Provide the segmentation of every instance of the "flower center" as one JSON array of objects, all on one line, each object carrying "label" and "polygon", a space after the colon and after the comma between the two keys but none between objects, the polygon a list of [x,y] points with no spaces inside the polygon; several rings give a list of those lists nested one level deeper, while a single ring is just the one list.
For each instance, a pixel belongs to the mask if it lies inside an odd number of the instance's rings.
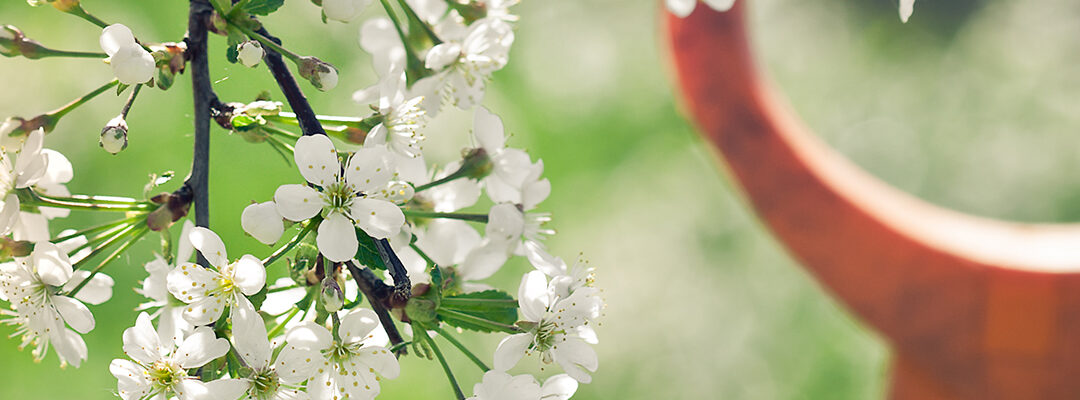
[{"label": "flower center", "polygon": [[358,352],[362,344],[345,344],[334,341],[330,347],[326,350],[323,353],[325,357],[335,363],[343,363],[350,359],[354,354]]},{"label": "flower center", "polygon": [[324,202],[323,210],[325,214],[336,212],[346,213],[356,195],[356,193],[351,186],[344,179],[339,179],[338,181],[323,188],[324,190],[320,194]]},{"label": "flower center", "polygon": [[277,374],[272,370],[267,369],[260,371],[256,371],[251,378],[253,382],[253,397],[260,399],[267,398],[276,393],[280,385],[280,384]]},{"label": "flower center", "polygon": [[150,367],[147,372],[152,385],[157,388],[170,388],[181,381],[186,375],[181,367],[175,362],[160,360],[153,363]]}]

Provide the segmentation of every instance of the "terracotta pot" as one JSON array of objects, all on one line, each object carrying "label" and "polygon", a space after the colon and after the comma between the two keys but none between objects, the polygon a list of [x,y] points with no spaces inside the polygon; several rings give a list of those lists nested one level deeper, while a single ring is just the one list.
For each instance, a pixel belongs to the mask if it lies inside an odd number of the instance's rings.
[{"label": "terracotta pot", "polygon": [[717,12],[702,4],[685,20],[666,14],[666,34],[685,105],[703,136],[724,162],[758,214],[790,252],[833,295],[889,342],[893,351],[891,399],[1077,398],[1080,394],[1080,226],[1018,224],[965,215],[931,205],[891,187],[858,169],[812,135],[774,92],[756,66],[745,25],[744,8],[748,0],[739,0],[737,7],[727,12]]}]

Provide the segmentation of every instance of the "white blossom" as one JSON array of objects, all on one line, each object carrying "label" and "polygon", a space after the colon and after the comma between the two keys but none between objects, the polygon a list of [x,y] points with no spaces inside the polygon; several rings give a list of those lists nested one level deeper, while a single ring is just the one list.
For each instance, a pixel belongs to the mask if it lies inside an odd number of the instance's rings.
[{"label": "white blossom", "polygon": [[155,62],[153,56],[140,45],[136,41],[130,29],[123,24],[114,24],[104,28],[99,40],[102,49],[110,57],[106,60],[111,66],[116,77],[122,84],[129,85],[144,83],[152,79],[155,71]]},{"label": "white blossom", "polygon": [[567,400],[575,393],[578,387],[578,382],[565,374],[554,375],[546,380],[542,385],[538,384],[533,376],[525,374],[513,376],[501,371],[491,370],[484,374],[481,382],[474,385],[474,395],[468,400]]},{"label": "white blossom", "polygon": [[265,202],[251,204],[243,210],[241,217],[241,225],[244,231],[251,235],[257,240],[268,245],[272,245],[279,240],[284,231],[284,225],[280,214],[277,209],[277,205],[273,202]]},{"label": "white blossom", "polygon": [[376,374],[388,379],[395,379],[400,373],[400,367],[396,357],[383,346],[385,338],[372,334],[379,326],[378,316],[372,311],[367,309],[356,309],[341,319],[337,338],[325,327],[313,322],[305,322],[291,329],[286,336],[286,344],[275,362],[275,369],[283,382],[298,383],[307,380],[307,391],[313,399],[347,398],[352,399],[373,399],[380,391],[379,379]]},{"label": "white blossom", "polygon": [[522,315],[522,320],[528,327],[528,332],[511,335],[502,340],[495,351],[494,370],[507,371],[518,363],[523,356],[538,353],[543,363],[557,363],[569,376],[582,383],[590,383],[591,377],[588,372],[594,372],[598,366],[598,357],[587,341],[577,334],[578,328],[592,323],[599,315],[602,302],[593,291],[578,291],[565,298],[557,297],[550,288],[544,274],[539,271],[532,271],[524,276],[519,291],[519,309]]},{"label": "white blossom", "polygon": [[425,58],[425,67],[437,72],[440,90],[457,106],[462,109],[469,109],[482,100],[486,84],[492,73],[503,68],[508,61],[509,51],[514,39],[512,27],[503,19],[491,17],[478,20],[467,26],[455,10],[435,28],[443,42],[429,50]]},{"label": "white blossom", "polygon": [[[254,315],[254,307],[246,296],[254,295],[261,290],[265,282],[266,274],[262,261],[251,255],[245,255],[233,263],[229,262],[224,244],[215,233],[206,228],[196,227],[187,235],[192,244],[214,269],[208,269],[190,262],[182,263],[167,275],[167,285],[169,292],[175,297],[188,305],[183,312],[183,317],[195,326],[211,324],[219,318],[227,306],[231,311],[230,317],[235,322],[244,315]],[[240,314],[238,309],[251,310],[252,313]]]},{"label": "white blossom", "polygon": [[358,247],[354,227],[358,227],[372,237],[381,239],[397,235],[405,221],[403,212],[391,202],[370,196],[386,187],[394,172],[385,149],[377,147],[368,147],[357,150],[348,160],[343,171],[334,144],[324,135],[300,137],[295,147],[295,161],[301,173],[308,182],[318,187],[319,191],[306,185],[292,184],[282,185],[275,193],[274,201],[281,216],[292,221],[304,221],[321,214],[323,218],[316,233],[316,243],[320,251],[330,260],[340,262],[352,259]]},{"label": "white blossom", "polygon": [[187,370],[200,367],[217,358],[224,356],[230,348],[227,340],[215,337],[212,327],[201,326],[176,345],[171,341],[161,342],[147,313],[141,312],[134,326],[125,330],[123,334],[123,350],[130,359],[114,359],[109,366],[110,372],[118,379],[117,390],[123,400],[159,399],[176,398],[180,400],[235,400],[243,393],[243,383],[235,379],[221,379],[210,382],[202,382],[198,378],[187,375]]},{"label": "white blossom", "polygon": [[906,23],[912,14],[913,12],[913,7],[915,0],[899,0],[899,12],[902,22]]},{"label": "white blossom", "polygon": [[37,242],[29,257],[16,257],[14,261],[0,264],[0,292],[11,304],[11,310],[2,312],[9,317],[4,323],[18,326],[14,335],[22,337],[22,346],[34,345],[32,353],[36,360],[43,359],[51,343],[56,350],[62,364],[67,363],[77,367],[88,357],[86,345],[79,334],[91,331],[95,325],[94,317],[82,301],[99,304],[111,296],[111,279],[105,278],[89,282],[74,298],[60,294],[60,288],[70,291],[75,286],[66,286],[71,280],[77,280],[76,285],[90,276],[86,271],[75,275],[67,254],[57,246],[48,242]]},{"label": "white blossom", "polygon": [[423,97],[406,97],[406,78],[404,70],[397,64],[391,64],[390,71],[385,74],[377,85],[357,92],[353,96],[354,101],[363,104],[377,102],[378,111],[382,118],[381,122],[372,128],[364,140],[364,147],[384,146],[393,152],[405,158],[419,157],[421,153],[420,143],[424,140],[424,136],[418,132],[426,123],[426,116],[421,104]]},{"label": "white blossom", "polygon": [[149,275],[142,283],[141,288],[136,288],[136,292],[152,300],[141,304],[136,309],[140,311],[159,308],[151,314],[151,318],[157,318],[157,331],[162,342],[168,342],[179,343],[183,337],[191,332],[196,327],[183,317],[183,313],[188,305],[169,293],[167,277],[175,269],[176,265],[189,262],[193,254],[194,250],[188,237],[195,225],[188,219],[184,224],[176,245],[175,261],[171,264],[160,256],[155,255],[155,259],[145,264],[145,268]]},{"label": "white blossom", "polygon": [[[300,400],[309,399],[308,395],[299,388],[299,382],[282,379],[275,367],[274,360],[272,360],[273,348],[268,338],[266,328],[261,318],[256,315],[245,316],[233,324],[233,344],[239,355],[251,372],[246,376],[240,378],[247,399],[258,400]],[[241,309],[242,314],[255,311]],[[278,359],[283,359],[279,354]]]}]

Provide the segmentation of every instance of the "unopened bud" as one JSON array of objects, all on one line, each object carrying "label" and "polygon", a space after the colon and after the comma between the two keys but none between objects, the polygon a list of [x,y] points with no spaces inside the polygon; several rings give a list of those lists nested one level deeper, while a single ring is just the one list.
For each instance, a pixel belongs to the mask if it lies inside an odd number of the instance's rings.
[{"label": "unopened bud", "polygon": [[54,8],[63,12],[70,12],[80,7],[80,0],[51,0],[51,3]]},{"label": "unopened bud", "polygon": [[464,176],[478,180],[487,176],[493,170],[493,164],[490,157],[483,148],[475,148],[467,151],[464,157],[461,167],[458,172]]},{"label": "unopened bud", "polygon": [[312,244],[304,242],[298,245],[293,262],[290,269],[290,276],[298,285],[305,286],[311,286],[319,282],[317,279],[313,280],[309,278],[314,274],[308,274],[313,270],[318,258],[318,248]]},{"label": "unopened bud", "polygon": [[262,59],[264,54],[264,51],[261,45],[258,41],[250,40],[239,44],[238,47],[237,60],[242,64],[248,67],[254,67],[258,65]]},{"label": "unopened bud", "polygon": [[298,66],[300,76],[308,80],[317,88],[322,91],[327,91],[333,89],[338,84],[338,73],[335,67],[314,57],[307,56],[300,58]]},{"label": "unopened bud", "polygon": [[14,26],[8,25],[0,26],[0,55],[11,57],[19,56],[21,54],[18,43],[22,40],[23,36],[22,32]]},{"label": "unopened bud", "polygon": [[328,312],[332,313],[341,310],[344,305],[344,295],[340,287],[332,276],[328,275],[322,282],[320,295],[324,309]]},{"label": "unopened bud", "polygon": [[34,248],[34,243],[27,241],[20,241],[5,237],[0,239],[0,259],[7,259],[13,257],[25,257],[30,255]]},{"label": "unopened bud", "polygon": [[126,148],[128,143],[127,135],[128,127],[122,115],[121,114],[109,121],[107,125],[102,130],[100,136],[99,145],[106,151],[112,154],[117,154]]}]

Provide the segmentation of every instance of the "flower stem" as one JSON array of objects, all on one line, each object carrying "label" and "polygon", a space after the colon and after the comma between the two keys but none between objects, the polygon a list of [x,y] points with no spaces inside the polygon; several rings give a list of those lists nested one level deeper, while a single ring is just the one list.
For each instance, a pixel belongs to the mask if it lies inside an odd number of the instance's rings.
[{"label": "flower stem", "polygon": [[422,21],[409,4],[404,0],[398,0],[399,5],[404,11],[411,23],[414,23],[420,26],[425,34],[432,42],[435,45],[441,44],[442,42],[431,28],[426,22]]},{"label": "flower stem", "polygon": [[134,244],[145,234],[149,231],[149,228],[143,227],[136,232],[131,239],[126,242],[111,253],[95,267],[85,279],[68,294],[69,296],[73,296],[79,292],[85,285],[89,283],[92,278],[106,266]]},{"label": "flower stem", "polygon": [[429,345],[439,361],[451,385],[457,399],[460,400],[464,400],[465,397],[458,383],[444,357],[436,344],[428,335],[424,325],[418,324],[414,324],[414,335],[424,339]]},{"label": "flower stem", "polygon": [[449,333],[437,326],[430,328],[437,332],[441,337],[445,339],[458,349],[475,364],[484,372],[491,370],[481,360],[456,339],[449,335]]},{"label": "flower stem", "polygon": [[287,137],[294,139],[300,139],[301,135],[278,128],[268,124],[261,126],[261,128],[271,133]]},{"label": "flower stem", "polygon": [[107,248],[125,237],[135,230],[136,226],[134,223],[130,225],[120,225],[101,234],[90,240],[85,244],[74,249],[71,253],[76,253],[87,247],[94,246],[90,253],[83,257],[73,263],[73,269],[77,270],[87,261],[96,255],[102,252]]},{"label": "flower stem", "polygon": [[81,4],[77,4],[66,12],[72,15],[74,15],[94,24],[103,29],[110,25],[93,15],[88,12],[82,8]]},{"label": "flower stem", "polygon": [[486,223],[488,222],[488,215],[484,214],[452,213],[443,213],[439,212],[402,209],[402,211],[407,217],[411,217],[435,219],[454,219],[477,222]]},{"label": "flower stem", "polygon": [[401,22],[399,21],[388,0],[379,0],[386,13],[391,20],[406,52],[407,58],[406,67],[409,86],[419,78],[416,74],[423,66],[423,65],[407,39],[407,37],[404,33]]},{"label": "flower stem", "polygon": [[61,57],[82,58],[103,59],[108,57],[108,55],[104,53],[94,52],[87,52],[73,51],[59,50],[42,47],[39,47],[35,53],[33,58],[35,59],[47,57]]},{"label": "flower stem", "polygon": [[121,225],[133,222],[143,215],[138,215],[132,217],[110,222],[78,231],[70,234],[51,239],[50,242],[55,243],[60,243],[80,236],[84,236],[93,233],[109,230]]},{"label": "flower stem", "polygon": [[466,171],[462,168],[447,176],[431,182],[424,184],[415,187],[415,192],[420,192],[455,180],[466,176]]},{"label": "flower stem", "polygon": [[307,226],[306,226],[295,236],[287,243],[262,261],[264,268],[275,262],[292,249],[310,232],[317,226],[318,226],[322,219],[322,215],[317,215],[309,221]]},{"label": "flower stem", "polygon": [[71,111],[84,104],[90,100],[111,88],[119,83],[119,81],[115,79],[84,95],[74,100],[68,104],[46,114],[55,121],[59,119]]},{"label": "flower stem", "polygon": [[123,108],[122,107],[121,116],[122,118],[126,119],[127,116],[137,96],[138,95],[143,84],[138,84],[134,86],[133,90]]},{"label": "flower stem", "polygon": [[295,63],[299,63],[301,56],[293,52],[286,49],[269,38],[241,24],[232,24],[251,38],[256,40],[278,53],[288,58]]},{"label": "flower stem", "polygon": [[289,321],[297,315],[300,311],[300,309],[294,306],[283,321],[268,332],[268,338],[272,338],[276,336],[282,332]]},{"label": "flower stem", "polygon": [[98,202],[87,198],[65,197],[55,197],[42,194],[30,189],[26,189],[31,201],[26,204],[28,206],[38,206],[82,210],[109,211],[150,211],[152,204],[143,202],[135,203]]}]

